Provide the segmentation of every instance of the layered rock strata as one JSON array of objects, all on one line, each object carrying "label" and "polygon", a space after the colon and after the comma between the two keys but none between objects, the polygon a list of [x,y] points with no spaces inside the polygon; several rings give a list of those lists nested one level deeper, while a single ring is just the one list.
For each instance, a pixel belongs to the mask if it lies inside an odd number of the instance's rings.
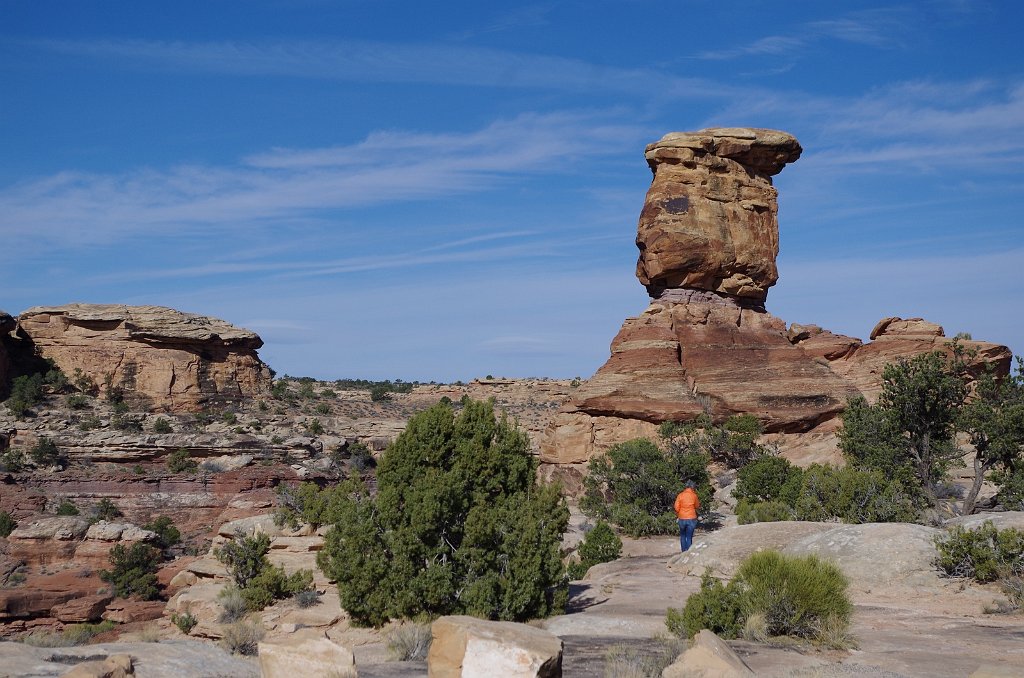
[{"label": "layered rock strata", "polygon": [[236,400],[261,395],[269,389],[272,374],[255,352],[263,345],[259,335],[214,318],[190,314],[158,306],[70,304],[62,306],[30,308],[18,317],[19,332],[28,337],[38,355],[53,360],[69,377],[78,369],[102,390],[117,387],[154,410],[173,411],[195,411],[213,402]]},{"label": "layered rock strata", "polygon": [[[672,133],[646,148],[646,157],[654,175],[639,221],[636,242],[640,252],[636,275],[651,296],[650,306],[636,318],[628,318],[611,344],[611,357],[552,419],[541,445],[541,462],[562,466],[582,463],[611,445],[636,437],[656,435],[657,425],[669,421],[689,421],[706,412],[719,422],[734,414],[755,414],[770,434],[805,434],[828,427],[823,436],[834,442],[834,420],[851,397],[863,394],[872,400],[881,389],[881,370],[887,362],[933,350],[950,350],[941,328],[919,319],[886,318],[873,330],[869,344],[810,325],[790,327],[764,309],[768,289],[779,279],[775,260],[778,253],[777,193],[770,178],[800,156],[801,146],[790,134],[765,129],[718,128],[689,133]],[[988,362],[1004,373],[1009,367],[1010,350],[992,343],[967,341],[965,347],[977,350],[977,368]],[[562,479],[572,488],[573,479],[563,474]]]},{"label": "layered rock strata", "polygon": [[6,396],[7,386],[10,370],[10,360],[4,339],[15,327],[15,321],[13,317],[0,309],[0,397]]}]

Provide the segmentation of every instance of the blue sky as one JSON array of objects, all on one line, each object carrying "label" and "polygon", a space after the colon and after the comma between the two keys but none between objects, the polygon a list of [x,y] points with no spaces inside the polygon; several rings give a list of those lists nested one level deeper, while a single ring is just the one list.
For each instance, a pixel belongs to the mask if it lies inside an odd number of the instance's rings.
[{"label": "blue sky", "polygon": [[805,156],[780,174],[781,280],[768,296],[768,310],[790,322],[813,323],[864,339],[878,318],[920,316],[1024,352],[1024,230],[1019,207],[1024,197],[1024,60],[1019,31],[1024,15],[1021,3],[944,0],[905,2],[570,0],[530,3],[273,0],[187,2],[0,0],[0,308],[15,314],[31,306],[73,302],[156,304],[217,316],[259,332],[266,343],[260,354],[279,372],[314,376],[454,380],[493,375],[587,377],[602,364],[621,321],[644,310],[647,295],[634,277],[636,222],[650,178],[642,148],[667,132],[721,125],[781,128],[801,139]]}]

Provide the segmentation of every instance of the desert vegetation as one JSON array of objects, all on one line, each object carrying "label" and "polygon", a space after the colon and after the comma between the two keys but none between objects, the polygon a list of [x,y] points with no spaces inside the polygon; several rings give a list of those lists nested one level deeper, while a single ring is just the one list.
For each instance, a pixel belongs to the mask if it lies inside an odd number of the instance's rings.
[{"label": "desert vegetation", "polygon": [[336,582],[343,607],[358,621],[379,626],[391,619],[466,613],[492,619],[521,620],[544,616],[564,606],[565,578],[559,543],[568,523],[568,512],[556,486],[538,485],[527,436],[505,417],[497,417],[490,402],[468,401],[457,415],[449,404],[439,404],[411,418],[406,429],[383,454],[378,463],[376,497],[358,478],[344,482],[333,491],[334,504],[329,510],[331,527],[317,563]]}]

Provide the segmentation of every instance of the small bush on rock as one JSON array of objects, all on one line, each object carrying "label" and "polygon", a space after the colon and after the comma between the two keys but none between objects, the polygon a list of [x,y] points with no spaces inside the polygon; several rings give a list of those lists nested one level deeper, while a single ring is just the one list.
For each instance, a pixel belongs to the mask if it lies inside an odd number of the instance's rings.
[{"label": "small bush on rock", "polygon": [[671,632],[682,637],[691,637],[701,629],[706,628],[725,638],[735,638],[744,633],[752,620],[757,619],[758,632],[767,636],[789,636],[823,643],[849,645],[846,633],[853,607],[846,593],[848,581],[836,566],[812,556],[802,557],[786,556],[775,551],[764,551],[753,554],[742,562],[734,579],[725,585],[705,573],[698,593],[690,596],[683,610],[669,608],[666,623]]},{"label": "small bush on rock", "polygon": [[431,628],[429,624],[403,623],[387,631],[385,635],[385,642],[389,654],[394,661],[422,661],[426,660],[432,640]]},{"label": "small bush on rock", "polygon": [[982,583],[995,581],[1003,577],[1024,576],[1024,531],[1012,528],[1000,530],[990,521],[986,521],[980,528],[966,529],[956,525],[947,536],[936,537],[937,554],[936,566],[949,576],[971,578]]},{"label": "small bush on rock", "polygon": [[605,521],[599,521],[585,536],[578,548],[579,561],[569,564],[569,576],[573,579],[581,579],[592,566],[600,563],[609,562],[618,558],[621,554],[622,541]]},{"label": "small bush on rock", "polygon": [[123,514],[113,502],[109,498],[103,497],[93,510],[95,521],[108,520],[124,516]]},{"label": "small bush on rock", "polygon": [[18,524],[13,517],[8,511],[0,511],[0,537],[7,538]]},{"label": "small bush on rock", "polygon": [[262,627],[252,622],[246,621],[239,621],[223,628],[221,643],[223,647],[234,654],[239,654],[245,656],[253,656],[257,654],[259,641],[264,637],[264,631]]},{"label": "small bush on rock", "polygon": [[789,461],[782,457],[766,454],[756,458],[742,467],[737,474],[737,484],[733,494],[740,501],[746,500],[750,504],[769,502],[781,502],[790,506],[794,506],[799,495],[803,474],[801,469],[792,465]]},{"label": "small bush on rock", "polygon": [[109,560],[113,568],[109,570],[101,570],[99,574],[101,580],[110,584],[113,594],[122,598],[133,596],[143,600],[155,600],[159,595],[159,591],[156,574],[161,557],[158,550],[142,542],[137,542],[128,547],[122,544],[115,545],[109,552]]},{"label": "small bush on rock", "polygon": [[735,511],[739,525],[763,522],[773,522],[794,520],[795,515],[793,509],[788,505],[780,501],[768,501],[756,503],[751,503],[744,499],[737,504]]},{"label": "small bush on rock", "polygon": [[80,515],[79,509],[70,501],[64,498],[59,504],[56,510],[56,515],[61,516],[73,516]]},{"label": "small bush on rock", "polygon": [[266,555],[270,547],[270,538],[265,534],[246,536],[237,532],[233,540],[214,550],[215,557],[224,565],[229,575],[239,589],[243,589],[266,568],[270,567]]},{"label": "small bush on rock", "polygon": [[311,570],[300,570],[290,575],[286,575],[283,567],[274,567],[268,565],[240,591],[250,611],[259,611],[279,600],[293,596],[302,592],[311,590],[313,583],[313,576]]},{"label": "small bush on rock", "polygon": [[298,592],[293,595],[293,598],[298,606],[303,609],[313,607],[321,603],[320,593],[313,588],[309,588]]},{"label": "small bush on rock", "polygon": [[167,468],[170,473],[194,473],[198,468],[198,463],[192,459],[189,451],[183,448],[180,448],[169,455],[167,461]]},{"label": "small bush on rock", "polygon": [[245,599],[238,588],[234,586],[227,586],[218,594],[218,599],[222,608],[218,621],[221,623],[234,623],[244,618],[248,611],[248,607]]},{"label": "small bush on rock", "polygon": [[66,460],[62,457],[56,444],[50,439],[46,437],[40,437],[36,443],[29,449],[29,456],[35,465],[40,467],[57,466],[66,466]]},{"label": "small bush on rock", "polygon": [[157,534],[158,538],[158,544],[162,549],[166,550],[181,542],[181,533],[168,516],[159,516],[141,527],[144,529],[149,530]]},{"label": "small bush on rock", "polygon": [[172,614],[171,619],[172,623],[184,634],[188,636],[191,631],[198,623],[198,619],[189,613],[187,613],[182,615]]},{"label": "small bush on rock", "polygon": [[153,432],[159,434],[166,434],[173,433],[173,428],[169,421],[162,417],[158,417],[154,422],[152,426]]}]

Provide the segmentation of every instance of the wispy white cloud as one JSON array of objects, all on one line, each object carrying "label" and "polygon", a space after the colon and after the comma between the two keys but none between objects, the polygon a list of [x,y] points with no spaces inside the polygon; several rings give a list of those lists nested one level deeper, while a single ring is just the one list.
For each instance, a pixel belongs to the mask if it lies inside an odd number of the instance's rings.
[{"label": "wispy white cloud", "polygon": [[410,83],[507,88],[534,88],[576,92],[682,96],[704,99],[718,98],[739,92],[740,88],[711,80],[684,77],[652,69],[608,66],[572,58],[447,43],[424,43],[416,44],[350,40],[330,42],[297,41],[257,42],[199,42],[124,40],[38,40],[17,42],[20,47],[67,55],[79,58],[113,61],[118,68],[131,69],[200,72],[242,76],[279,76],[361,82]]},{"label": "wispy white cloud", "polygon": [[244,228],[246,232],[276,226],[278,221],[315,216],[321,211],[458,195],[491,188],[515,177],[571,172],[578,160],[614,154],[639,145],[648,135],[640,126],[612,121],[603,113],[554,113],[543,115],[525,114],[463,134],[375,133],[359,144],[321,149],[279,149],[247,158],[229,166],[187,166],[112,174],[69,172],[19,183],[0,190],[0,235],[10,243],[26,240],[87,244],[135,235],[171,232],[176,236]]},{"label": "wispy white cloud", "polygon": [[897,8],[887,9],[879,9],[856,12],[834,19],[806,22],[795,27],[792,34],[764,36],[748,44],[724,49],[703,51],[697,54],[697,58],[707,60],[727,60],[751,56],[791,56],[820,41],[837,40],[877,48],[890,48],[900,45],[897,34],[905,26],[906,12]]}]

